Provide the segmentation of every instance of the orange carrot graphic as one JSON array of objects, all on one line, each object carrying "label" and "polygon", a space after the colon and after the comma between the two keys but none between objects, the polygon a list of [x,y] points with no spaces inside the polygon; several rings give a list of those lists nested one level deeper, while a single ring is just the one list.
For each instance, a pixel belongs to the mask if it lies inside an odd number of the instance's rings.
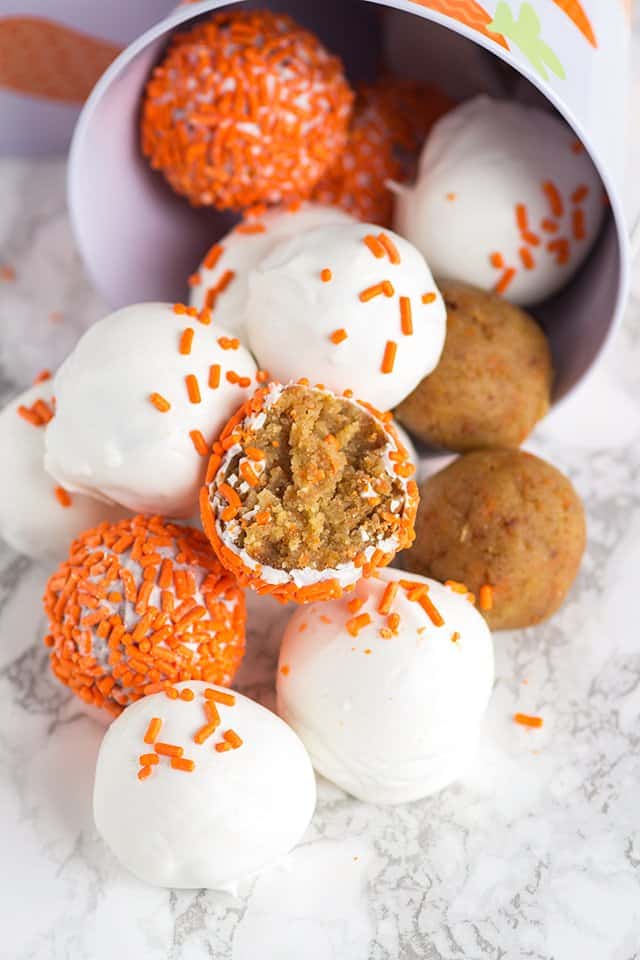
[{"label": "orange carrot graphic", "polygon": [[415,2],[434,11],[450,17],[477,31],[492,40],[509,49],[508,43],[502,35],[486,29],[493,19],[482,6],[475,0],[415,0]]},{"label": "orange carrot graphic", "polygon": [[119,47],[44,18],[11,16],[0,18],[0,86],[19,93],[64,102],[80,103],[87,97],[97,79],[120,51]]},{"label": "orange carrot graphic", "polygon": [[597,41],[590,22],[579,0],[552,0],[573,22],[593,47],[597,47]]}]

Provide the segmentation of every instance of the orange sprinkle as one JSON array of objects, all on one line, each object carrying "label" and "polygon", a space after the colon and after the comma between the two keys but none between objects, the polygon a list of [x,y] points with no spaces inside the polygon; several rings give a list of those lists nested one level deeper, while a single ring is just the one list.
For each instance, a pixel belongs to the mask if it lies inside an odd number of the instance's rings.
[{"label": "orange sprinkle", "polygon": [[385,296],[389,298],[393,296],[395,292],[393,285],[390,280],[385,280],[382,285],[383,287],[383,292]]},{"label": "orange sprinkle", "polygon": [[423,609],[433,624],[437,627],[444,625],[444,620],[439,612],[426,593],[419,597],[417,601]]},{"label": "orange sprinkle", "polygon": [[513,267],[505,269],[497,283],[494,287],[495,292],[500,295],[506,291],[515,276],[516,271]]},{"label": "orange sprinkle", "polygon": [[551,233],[555,233],[559,230],[559,226],[557,222],[549,218],[544,218],[541,223],[541,228],[546,232]]},{"label": "orange sprinkle", "polygon": [[231,338],[224,336],[220,336],[217,341],[220,346],[223,350],[237,350],[240,346],[240,340],[237,338]]},{"label": "orange sprinkle", "polygon": [[448,201],[452,202],[456,200],[457,194],[453,192],[448,192],[445,196]]},{"label": "orange sprinkle", "polygon": [[208,386],[212,389],[216,389],[219,387],[220,381],[221,368],[219,364],[215,364],[210,366],[209,373]]},{"label": "orange sprinkle", "polygon": [[189,434],[196,452],[201,456],[207,456],[209,453],[209,449],[203,434],[198,430],[192,430]]},{"label": "orange sprinkle", "polygon": [[371,623],[371,616],[367,613],[363,613],[351,618],[346,622],[345,627],[351,636],[356,637],[362,629]]},{"label": "orange sprinkle", "polygon": [[218,725],[217,723],[208,723],[203,726],[195,733],[193,738],[196,743],[201,745],[214,733]]},{"label": "orange sprinkle", "polygon": [[390,613],[387,618],[387,623],[389,628],[393,633],[397,633],[401,620],[399,613]]},{"label": "orange sprinkle", "polygon": [[47,381],[51,379],[52,375],[51,371],[47,369],[42,369],[36,376],[33,381],[33,385],[37,385],[43,382]]},{"label": "orange sprinkle", "polygon": [[364,600],[361,598],[355,597],[347,603],[347,608],[352,614],[356,614],[361,608],[364,604]]},{"label": "orange sprinkle", "polygon": [[201,397],[199,385],[197,378],[194,374],[188,374],[185,378],[185,382],[189,399],[191,403],[196,404],[201,402]]},{"label": "orange sprinkle", "polygon": [[571,196],[571,200],[573,204],[578,204],[585,200],[589,193],[589,189],[587,185],[582,184],[575,190]]},{"label": "orange sprinkle", "polygon": [[171,405],[163,396],[158,393],[152,393],[149,397],[150,401],[159,412],[166,412],[171,409]]},{"label": "orange sprinkle", "polygon": [[204,711],[207,721],[207,725],[212,725],[217,727],[220,723],[220,717],[218,711],[214,702],[210,700],[205,700],[204,705]]},{"label": "orange sprinkle", "polygon": [[320,276],[322,282],[328,282],[332,280],[332,272],[329,268],[325,268],[321,271]]},{"label": "orange sprinkle", "polygon": [[200,273],[195,273],[188,276],[187,281],[189,286],[194,287],[200,285],[202,280]]},{"label": "orange sprinkle", "polygon": [[187,311],[187,305],[180,303],[175,303],[173,306],[173,312],[177,315],[185,315]]},{"label": "orange sprinkle", "polygon": [[159,758],[157,754],[153,753],[147,753],[139,756],[139,762],[141,766],[153,765],[157,765],[159,762]]},{"label": "orange sprinkle", "polygon": [[194,336],[194,329],[188,326],[183,332],[180,339],[179,348],[180,355],[189,355],[191,352]]},{"label": "orange sprinkle", "polygon": [[375,297],[385,293],[385,289],[384,282],[380,282],[369,287],[359,293],[359,298],[361,302],[367,302]]},{"label": "orange sprinkle", "polygon": [[269,375],[268,371],[259,369],[256,373],[255,378],[257,383],[264,383],[269,380]]},{"label": "orange sprinkle", "polygon": [[0,279],[9,282],[13,282],[16,278],[16,273],[15,269],[11,266],[7,265],[2,265],[0,268]]},{"label": "orange sprinkle", "polygon": [[479,605],[481,610],[488,611],[493,608],[493,589],[491,585],[487,584],[483,584],[480,588],[479,593]]},{"label": "orange sprinkle", "polygon": [[528,230],[523,232],[522,237],[525,242],[531,246],[540,246],[540,237],[536,234]]},{"label": "orange sprinkle", "polygon": [[579,154],[583,152],[585,148],[581,141],[575,138],[571,145],[571,149],[574,154]]},{"label": "orange sprinkle", "polygon": [[223,733],[223,737],[226,742],[230,745],[232,749],[237,749],[244,743],[240,737],[233,729],[229,729]]},{"label": "orange sprinkle", "polygon": [[426,292],[421,297],[421,302],[426,305],[433,303],[437,298],[437,294],[434,292]]},{"label": "orange sprinkle", "polygon": [[551,252],[556,253],[556,263],[559,265],[563,265],[568,262],[570,255],[570,246],[567,239],[562,237],[551,241],[547,244],[547,249]]},{"label": "orange sprinkle", "polygon": [[139,769],[137,776],[139,780],[143,780],[149,777],[152,773],[153,769],[152,765],[145,765]]},{"label": "orange sprinkle", "polygon": [[179,757],[175,757],[171,759],[171,767],[175,769],[188,772],[192,772],[195,768],[195,762],[190,759]]},{"label": "orange sprinkle", "polygon": [[379,259],[383,258],[386,252],[385,248],[379,240],[379,239],[370,234],[364,237],[363,241],[375,258]]},{"label": "orange sprinkle", "polygon": [[249,445],[244,448],[244,452],[248,458],[254,461],[259,462],[264,460],[266,456],[263,450]]},{"label": "orange sprinkle", "polygon": [[237,226],[235,230],[236,233],[252,235],[250,234],[258,234],[266,232],[266,227],[264,223],[258,222],[253,222],[249,223],[242,223]]},{"label": "orange sprinkle", "polygon": [[528,247],[521,247],[519,251],[520,258],[523,265],[526,269],[530,270],[535,268],[535,260]]},{"label": "orange sprinkle", "polygon": [[258,512],[255,516],[255,522],[259,525],[266,525],[270,520],[270,512],[267,510],[263,510]]},{"label": "orange sprinkle", "polygon": [[190,688],[186,688],[181,690],[179,694],[181,700],[188,702],[193,701],[195,696],[194,692]]},{"label": "orange sprinkle", "polygon": [[150,721],[143,739],[145,743],[152,744],[157,738],[162,726],[162,719],[155,717],[150,720]]},{"label": "orange sprinkle", "polygon": [[468,588],[464,583],[452,580],[446,580],[444,585],[456,593],[465,594],[469,593]]},{"label": "orange sprinkle", "polygon": [[452,643],[456,643],[460,638],[460,634],[458,631],[454,631],[451,636],[451,641]]},{"label": "orange sprinkle", "polygon": [[260,481],[250,464],[250,463],[245,460],[241,462],[239,469],[239,476],[252,487],[258,486]]},{"label": "orange sprinkle", "polygon": [[181,746],[160,742],[155,742],[155,751],[158,755],[171,757],[174,758],[181,758],[184,751]]},{"label": "orange sprinkle", "polygon": [[347,339],[348,337],[347,331],[343,328],[340,328],[335,330],[330,334],[329,338],[331,342],[337,345]]},{"label": "orange sprinkle", "polygon": [[490,254],[489,259],[492,266],[496,269],[504,269],[504,258],[502,254],[498,252],[494,252]]},{"label": "orange sprinkle", "polygon": [[538,716],[533,716],[521,713],[515,713],[513,718],[515,722],[526,727],[539,728],[543,726],[543,718]]},{"label": "orange sprinkle", "polygon": [[280,667],[280,673],[284,676],[288,676],[290,672],[290,666],[286,664],[285,664]]},{"label": "orange sprinkle", "polygon": [[377,609],[379,614],[386,616],[390,611],[398,590],[399,586],[398,582],[389,582],[385,588],[383,595]]},{"label": "orange sprinkle", "polygon": [[397,349],[397,343],[394,341],[387,341],[385,348],[383,359],[381,367],[381,372],[384,374],[389,374],[393,372]]},{"label": "orange sprinkle", "polygon": [[557,218],[563,217],[564,206],[560,192],[553,182],[547,181],[542,184],[542,188],[548,199],[550,206],[552,215]]},{"label": "orange sprinkle", "polygon": [[205,268],[212,270],[214,269],[224,249],[222,245],[218,244],[214,244],[210,249],[206,255],[203,262]]},{"label": "orange sprinkle", "polygon": [[400,254],[393,240],[385,233],[380,233],[377,238],[380,243],[384,248],[391,263],[396,265],[401,262]]},{"label": "orange sprinkle", "polygon": [[526,205],[520,203],[516,205],[516,220],[518,228],[522,233],[528,229],[528,217]]},{"label": "orange sprinkle", "polygon": [[400,296],[399,301],[400,305],[401,329],[403,335],[408,336],[413,334],[412,314],[410,297],[404,296]]},{"label": "orange sprinkle", "polygon": [[231,744],[225,741],[222,741],[215,744],[215,750],[218,752],[224,752],[228,751],[232,749]]},{"label": "orange sprinkle", "polygon": [[206,325],[210,325],[212,320],[211,312],[208,308],[203,308],[198,315],[198,319],[201,324]]},{"label": "orange sprinkle", "polygon": [[573,213],[572,218],[572,223],[573,235],[576,240],[583,240],[586,235],[584,210],[580,209],[576,209]]},{"label": "orange sprinkle", "polygon": [[210,688],[207,688],[204,692],[205,698],[224,705],[233,706],[235,703],[235,696],[231,694]]},{"label": "orange sprinkle", "polygon": [[68,492],[64,488],[57,486],[54,491],[55,496],[58,502],[63,508],[67,508],[71,507],[72,503],[72,499]]}]

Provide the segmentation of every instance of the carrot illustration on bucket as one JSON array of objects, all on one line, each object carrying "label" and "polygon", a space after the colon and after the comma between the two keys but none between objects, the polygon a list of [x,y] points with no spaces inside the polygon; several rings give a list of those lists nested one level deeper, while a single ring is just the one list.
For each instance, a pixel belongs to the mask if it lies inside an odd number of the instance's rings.
[{"label": "carrot illustration on bucket", "polygon": [[508,43],[501,34],[493,32],[489,28],[492,18],[482,6],[475,0],[414,0],[418,4],[434,11],[450,17],[482,34],[505,48],[509,49]]},{"label": "carrot illustration on bucket", "polygon": [[597,41],[589,19],[581,3],[577,0],[553,0],[556,6],[566,14],[573,22],[593,47],[597,47]]},{"label": "carrot illustration on bucket", "polygon": [[109,64],[119,53],[121,48],[113,44],[85,34],[53,21],[37,17],[12,16],[0,18],[0,87],[22,94],[63,102],[80,103],[85,100],[97,80]]}]

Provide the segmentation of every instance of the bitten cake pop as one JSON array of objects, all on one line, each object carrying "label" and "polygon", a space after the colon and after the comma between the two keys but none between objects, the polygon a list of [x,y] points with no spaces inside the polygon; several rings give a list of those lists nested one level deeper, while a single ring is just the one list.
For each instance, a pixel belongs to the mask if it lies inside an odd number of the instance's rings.
[{"label": "bitten cake pop", "polygon": [[70,541],[82,531],[104,520],[114,522],[127,515],[124,509],[78,494],[71,494],[46,473],[44,463],[46,426],[54,415],[54,389],[51,379],[35,385],[8,404],[0,414],[0,536],[16,550],[34,558],[58,563],[65,556]]},{"label": "bitten cake pop", "polygon": [[243,209],[259,203],[277,203],[294,198],[305,198],[335,156],[344,147],[353,98],[339,59],[329,54],[317,38],[285,15],[262,11],[235,11],[219,13],[172,38],[169,49],[147,84],[142,107],[141,132],[142,151],[154,169],[161,171],[174,190],[196,206],[211,205],[221,209]]},{"label": "bitten cake pop", "polygon": [[447,309],[447,332],[444,349],[438,365],[395,410],[395,416],[425,443],[453,450],[462,451],[494,446],[518,447],[548,410],[553,372],[549,347],[544,333],[531,316],[495,294],[452,281],[446,281],[439,286]]},{"label": "bitten cake pop", "polygon": [[563,602],[578,572],[586,540],[584,508],[570,481],[556,468],[529,453],[517,450],[488,449],[465,454],[422,484],[415,545],[402,559],[408,569],[443,580],[449,579],[463,583],[479,598],[482,611],[492,629],[516,629],[536,624],[553,614]]},{"label": "bitten cake pop", "polygon": [[353,598],[313,604],[295,612],[286,629],[281,647],[277,680],[278,712],[301,737],[317,771],[354,796],[371,803],[404,803],[433,794],[464,774],[474,755],[494,676],[492,637],[481,616],[464,596],[437,582],[389,568],[357,584]]},{"label": "bitten cake pop", "polygon": [[97,829],[118,860],[142,881],[168,888],[209,888],[234,892],[240,882],[277,863],[300,841],[313,815],[316,794],[314,774],[308,757],[297,735],[273,713],[244,696],[199,682],[179,683],[173,701],[162,694],[150,695],[128,708],[107,730],[98,755],[94,791],[94,815]]},{"label": "bitten cake pop", "polygon": [[211,443],[231,414],[255,388],[256,365],[248,351],[222,327],[211,323],[210,312],[162,303],[146,303],[121,309],[90,327],[56,376],[57,414],[46,433],[46,468],[67,490],[84,492],[123,504],[134,511],[188,518],[195,512]]},{"label": "bitten cake pop", "polygon": [[422,250],[437,278],[457,280],[505,295],[521,306],[539,302],[562,288],[579,268],[595,242],[604,212],[601,182],[593,164],[570,128],[554,115],[522,104],[480,96],[464,103],[439,120],[430,133],[421,156],[419,175],[414,188],[398,188],[394,228]]},{"label": "bitten cake pop", "polygon": [[346,146],[314,188],[312,196],[317,202],[339,206],[360,220],[391,226],[393,198],[387,181],[403,182],[413,176],[418,152],[431,126],[452,104],[441,92],[409,81],[386,77],[373,86],[365,86],[358,91]]},{"label": "bitten cake pop", "polygon": [[211,309],[214,320],[247,344],[246,313],[249,292],[248,281],[249,275],[279,241],[318,226],[352,222],[352,218],[342,211],[315,203],[306,203],[291,209],[285,207],[274,209],[240,224],[209,249],[197,271],[189,279],[191,305],[199,309]]},{"label": "bitten cake pop", "polygon": [[390,416],[381,415],[367,404],[302,382],[285,386],[272,384],[256,393],[229,422],[214,447],[201,497],[202,524],[222,563],[235,573],[241,583],[285,601],[306,602],[338,596],[362,576],[392,561],[394,554],[412,542],[417,488],[411,477],[415,470],[395,434]]},{"label": "bitten cake pop", "polygon": [[54,675],[86,702],[116,714],[129,703],[179,681],[195,679],[227,685],[231,682],[244,653],[244,599],[233,578],[219,564],[202,532],[154,518],[138,517],[111,525],[106,523],[86,532],[72,543],[68,558],[51,577],[43,600],[50,627],[45,642],[51,649],[51,665]]},{"label": "bitten cake pop", "polygon": [[318,228],[279,243],[249,277],[250,294],[247,314],[249,343],[260,365],[283,383],[310,374],[336,392],[349,388],[383,411],[397,405],[436,366],[444,344],[447,311],[423,256],[407,241],[374,225],[353,223]]}]

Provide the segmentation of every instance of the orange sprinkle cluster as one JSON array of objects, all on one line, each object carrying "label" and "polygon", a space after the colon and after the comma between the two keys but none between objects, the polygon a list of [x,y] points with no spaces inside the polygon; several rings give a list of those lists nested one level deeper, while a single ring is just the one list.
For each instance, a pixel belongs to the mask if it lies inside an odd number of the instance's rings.
[{"label": "orange sprinkle cluster", "polygon": [[17,413],[20,417],[30,424],[36,427],[41,427],[49,423],[54,416],[54,410],[51,405],[44,400],[40,398],[29,407],[22,405],[18,406]]},{"label": "orange sprinkle cluster", "polygon": [[[223,459],[227,450],[239,444],[243,449],[238,462],[254,448],[254,435],[245,421],[264,410],[269,393],[268,388],[260,387],[240,408],[228,422],[214,445],[200,497],[200,509],[205,532],[221,563],[234,574],[241,586],[250,586],[261,594],[270,594],[283,603],[293,600],[302,603],[341,598],[345,588],[334,577],[310,585],[299,587],[291,580],[274,584],[263,577],[262,568],[258,565],[254,568],[246,564],[240,554],[224,543],[218,525],[222,527],[234,521],[243,506],[241,498],[222,473]],[[353,400],[356,404],[366,410],[383,428],[395,445],[393,468],[394,474],[404,480],[405,497],[402,512],[393,516],[394,532],[399,541],[399,551],[410,545],[414,538],[414,526],[418,500],[418,487],[412,476],[415,469],[409,459],[408,453],[397,438],[390,414],[381,413],[364,401]],[[365,577],[392,561],[394,555],[376,548],[368,560],[365,553],[356,556],[353,562]],[[353,392],[347,389],[342,395],[350,400],[353,396]],[[308,386],[308,381],[302,378],[297,385]],[[260,484],[264,483],[263,474],[255,479]],[[314,389],[325,389],[319,385]],[[268,514],[263,521],[268,522]]]},{"label": "orange sprinkle cluster", "polygon": [[69,557],[49,579],[44,600],[50,631],[44,642],[51,648],[51,664],[54,674],[86,702],[117,713],[129,703],[185,679],[229,684],[243,656],[245,611],[242,592],[219,563],[201,532],[153,518],[137,517],[112,525],[105,523],[79,537],[72,544]]},{"label": "orange sprinkle cluster", "polygon": [[315,187],[311,198],[320,203],[340,207],[361,220],[388,226],[392,222],[393,197],[386,184],[390,179],[401,183],[412,178],[421,146],[431,126],[452,104],[439,92],[411,82],[385,77],[377,85],[361,87],[358,92],[346,147]]},{"label": "orange sprinkle cluster", "polygon": [[185,32],[175,34],[163,62],[155,69],[145,91],[141,122],[141,146],[153,169],[160,170],[176,192],[187,197],[194,206],[214,206],[219,209],[241,209],[306,197],[345,145],[353,98],[338,58],[330,55],[315,36],[298,26],[289,16],[263,11],[238,11],[217,13]]}]

